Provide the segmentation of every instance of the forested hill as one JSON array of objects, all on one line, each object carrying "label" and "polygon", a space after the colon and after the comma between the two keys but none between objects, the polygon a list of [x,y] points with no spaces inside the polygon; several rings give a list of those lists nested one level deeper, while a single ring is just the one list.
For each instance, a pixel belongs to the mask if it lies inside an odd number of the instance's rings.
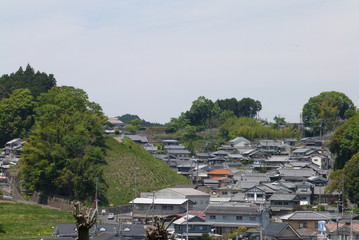
[{"label": "forested hill", "polygon": [[105,196],[110,204],[116,205],[117,203],[126,204],[134,198],[135,192],[138,197],[140,192],[147,192],[173,186],[179,184],[187,184],[189,183],[187,178],[178,174],[168,167],[165,163],[160,160],[155,158],[139,145],[128,138],[115,139],[111,137],[107,137],[105,142],[106,144],[106,151],[105,158],[106,164],[103,170],[103,177],[108,186]]}]

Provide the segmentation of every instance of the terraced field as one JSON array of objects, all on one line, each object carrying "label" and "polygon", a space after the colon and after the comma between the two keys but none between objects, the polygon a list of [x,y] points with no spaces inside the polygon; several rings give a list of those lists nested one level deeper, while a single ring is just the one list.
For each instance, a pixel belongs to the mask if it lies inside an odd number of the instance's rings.
[{"label": "terraced field", "polygon": [[181,175],[179,175],[160,160],[156,159],[139,145],[127,138],[121,139],[116,139],[109,137],[106,140],[107,150],[105,159],[107,164],[104,168],[104,178],[109,187],[106,195],[110,205],[126,204],[133,199],[135,195],[138,196],[140,192],[146,192],[174,186],[178,184],[188,184],[189,182],[187,178]]}]

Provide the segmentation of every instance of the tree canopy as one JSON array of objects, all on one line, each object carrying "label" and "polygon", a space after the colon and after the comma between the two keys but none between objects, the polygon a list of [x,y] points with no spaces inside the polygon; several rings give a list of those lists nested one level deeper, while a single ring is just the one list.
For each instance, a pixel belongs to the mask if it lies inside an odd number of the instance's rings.
[{"label": "tree canopy", "polygon": [[27,139],[23,151],[21,166],[21,175],[25,189],[29,193],[36,191],[48,194],[57,194],[69,196],[75,199],[82,200],[91,198],[95,191],[95,184],[96,178],[101,178],[101,169],[99,166],[103,161],[103,155],[104,153],[102,148],[104,143],[102,127],[106,120],[99,105],[89,101],[87,95],[83,90],[70,87],[55,87],[39,96],[39,101],[36,108],[34,117],[35,123],[30,135]]},{"label": "tree canopy", "polygon": [[52,74],[47,75],[46,73],[40,73],[39,71],[35,73],[34,69],[28,64],[24,72],[21,66],[18,71],[9,75],[6,74],[0,77],[0,96],[5,94],[10,95],[15,89],[25,88],[29,89],[31,93],[35,98],[41,94],[46,92],[53,87],[56,86],[56,80]]},{"label": "tree canopy", "polygon": [[4,98],[0,100],[0,144],[4,145],[3,144],[10,140],[14,138],[21,138],[25,137],[32,126],[33,122],[32,114],[35,103],[30,91],[31,90],[25,89],[16,89],[8,98]]},{"label": "tree canopy", "polygon": [[330,139],[328,146],[331,152],[336,155],[335,164],[335,169],[342,169],[347,161],[352,158],[353,155],[359,152],[359,113],[351,118],[340,127],[335,132]]},{"label": "tree canopy", "polygon": [[172,132],[177,131],[180,129],[184,129],[187,125],[198,127],[200,129],[215,127],[218,127],[228,119],[232,117],[245,117],[254,118],[258,113],[262,107],[260,102],[249,98],[244,98],[239,101],[235,98],[225,99],[220,99],[214,102],[212,100],[208,99],[201,95],[199,98],[192,102],[191,108],[187,111],[181,114],[180,118],[172,118],[170,122],[166,124],[168,132]]},{"label": "tree canopy", "polygon": [[350,99],[343,93],[333,91],[329,92],[322,92],[317,96],[311,97],[307,103],[303,106],[302,115],[302,120],[306,127],[310,127],[313,134],[317,135],[321,131],[325,132],[334,130],[337,125],[337,121],[347,119],[353,115],[355,111],[355,107],[351,99]]},{"label": "tree canopy", "polygon": [[358,154],[353,155],[351,159],[345,164],[344,168],[334,171],[330,176],[330,182],[325,191],[331,192],[335,191],[340,192],[344,192],[344,196],[349,199],[352,203],[359,204],[359,152]]}]

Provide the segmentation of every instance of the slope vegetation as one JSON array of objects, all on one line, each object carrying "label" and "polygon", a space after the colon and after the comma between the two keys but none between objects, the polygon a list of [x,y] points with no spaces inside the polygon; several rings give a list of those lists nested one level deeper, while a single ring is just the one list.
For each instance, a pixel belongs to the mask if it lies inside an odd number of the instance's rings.
[{"label": "slope vegetation", "polygon": [[110,205],[126,204],[134,198],[139,196],[140,192],[147,192],[173,186],[179,184],[188,184],[189,182],[187,178],[178,174],[170,168],[163,162],[155,158],[140,146],[128,138],[116,139],[109,137],[106,140],[106,146],[107,146],[105,159],[107,163],[104,169],[104,179],[108,185],[108,189],[106,195]]}]

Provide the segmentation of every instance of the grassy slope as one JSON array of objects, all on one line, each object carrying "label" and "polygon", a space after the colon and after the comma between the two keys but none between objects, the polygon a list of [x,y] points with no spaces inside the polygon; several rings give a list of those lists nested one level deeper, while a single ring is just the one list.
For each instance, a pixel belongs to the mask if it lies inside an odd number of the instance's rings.
[{"label": "grassy slope", "polygon": [[64,223],[73,223],[75,222],[71,212],[58,210],[41,208],[40,206],[28,205],[19,203],[9,202],[0,202],[0,239],[8,240],[15,239],[39,239],[42,237],[51,237],[54,230],[55,229],[51,227],[56,227],[57,224]]},{"label": "grassy slope", "polygon": [[[177,184],[188,184],[189,182],[186,177],[177,174],[164,163],[162,161],[155,158],[140,146],[129,139],[125,138],[120,142],[110,137],[109,136],[106,140],[107,149],[106,156],[107,165],[104,170],[104,176],[105,180],[108,185],[108,190],[106,196],[110,204],[116,205],[120,203],[122,204],[126,204],[134,198],[134,190],[135,187],[138,197],[140,192],[147,192],[173,186]],[[120,190],[116,189],[117,186]]]}]

